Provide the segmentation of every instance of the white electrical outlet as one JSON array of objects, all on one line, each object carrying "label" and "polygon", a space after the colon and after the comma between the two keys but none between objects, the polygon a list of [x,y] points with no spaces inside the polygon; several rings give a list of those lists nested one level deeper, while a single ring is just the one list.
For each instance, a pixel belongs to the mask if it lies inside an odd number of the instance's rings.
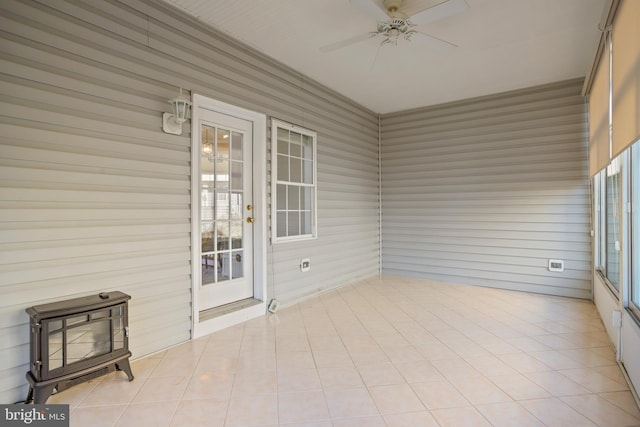
[{"label": "white electrical outlet", "polygon": [[564,270],[564,260],[550,259],[548,262],[548,270],[554,272],[563,272]]},{"label": "white electrical outlet", "polygon": [[310,259],[308,258],[304,259],[303,258],[300,262],[300,268],[301,272],[306,272],[310,271]]},{"label": "white electrical outlet", "polygon": [[275,299],[272,299],[269,304],[268,307],[268,311],[272,313],[275,313],[277,310],[279,305],[279,301]]}]

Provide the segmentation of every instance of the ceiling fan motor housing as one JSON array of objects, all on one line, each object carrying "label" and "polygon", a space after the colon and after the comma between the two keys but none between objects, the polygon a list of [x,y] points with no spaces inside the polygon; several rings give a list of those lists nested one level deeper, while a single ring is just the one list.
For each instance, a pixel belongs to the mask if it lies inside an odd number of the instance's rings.
[{"label": "ceiling fan motor housing", "polygon": [[392,14],[398,12],[402,4],[402,0],[384,0],[383,4],[388,13]]}]

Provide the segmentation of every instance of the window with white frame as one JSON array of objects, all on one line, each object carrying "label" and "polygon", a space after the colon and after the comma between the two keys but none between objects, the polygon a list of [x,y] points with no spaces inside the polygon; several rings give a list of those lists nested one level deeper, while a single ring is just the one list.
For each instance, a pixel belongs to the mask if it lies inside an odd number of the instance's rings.
[{"label": "window with white frame", "polygon": [[630,175],[631,209],[631,269],[630,296],[629,307],[639,320],[640,318],[640,141],[636,141],[631,147],[630,152],[630,166],[631,171]]},{"label": "window with white frame", "polygon": [[622,173],[623,155],[615,159],[604,169],[595,176],[595,188],[597,192],[595,199],[597,216],[596,223],[597,229],[596,234],[599,240],[596,261],[596,267],[605,278],[607,282],[616,293],[620,292],[621,279],[622,231],[622,208],[623,204],[622,181]]},{"label": "window with white frame", "polygon": [[316,238],[316,141],[317,137],[315,132],[272,118],[272,149],[272,219],[273,239],[274,243],[310,239]]}]

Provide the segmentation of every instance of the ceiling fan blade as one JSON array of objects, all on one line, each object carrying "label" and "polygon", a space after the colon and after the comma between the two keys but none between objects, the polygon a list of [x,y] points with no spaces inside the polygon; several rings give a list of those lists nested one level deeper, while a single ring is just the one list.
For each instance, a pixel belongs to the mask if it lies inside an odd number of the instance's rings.
[{"label": "ceiling fan blade", "polygon": [[367,33],[353,37],[337,42],[327,45],[321,47],[318,49],[322,52],[330,52],[361,42],[369,39],[376,36],[374,33]]},{"label": "ceiling fan blade", "polygon": [[448,0],[446,1],[424,10],[415,14],[410,17],[411,22],[419,26],[434,22],[466,11],[469,7],[465,0]]},{"label": "ceiling fan blade", "polygon": [[385,21],[389,19],[389,17],[386,12],[384,8],[383,8],[373,0],[350,0],[350,3],[357,7],[361,10],[366,13],[370,16],[378,21]]},{"label": "ceiling fan blade", "polygon": [[414,30],[415,35],[411,38],[411,42],[417,41],[419,43],[423,45],[427,45],[440,50],[445,49],[455,48],[460,47],[456,44],[448,41],[418,30]]}]

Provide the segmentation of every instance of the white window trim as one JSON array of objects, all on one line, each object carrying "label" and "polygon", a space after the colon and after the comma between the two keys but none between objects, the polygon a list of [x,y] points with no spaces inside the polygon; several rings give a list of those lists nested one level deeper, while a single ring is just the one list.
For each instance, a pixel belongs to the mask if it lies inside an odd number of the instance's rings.
[{"label": "white window trim", "polygon": [[[317,194],[318,190],[317,181],[317,132],[271,117],[271,212],[272,216],[271,227],[272,225],[271,239],[273,244],[304,241],[317,239]],[[313,196],[311,202],[311,223],[312,233],[303,235],[277,237],[277,183],[290,183],[290,181],[278,181],[277,176],[277,134],[278,128],[287,129],[310,137],[314,140],[312,149],[313,155],[313,186]]]}]

